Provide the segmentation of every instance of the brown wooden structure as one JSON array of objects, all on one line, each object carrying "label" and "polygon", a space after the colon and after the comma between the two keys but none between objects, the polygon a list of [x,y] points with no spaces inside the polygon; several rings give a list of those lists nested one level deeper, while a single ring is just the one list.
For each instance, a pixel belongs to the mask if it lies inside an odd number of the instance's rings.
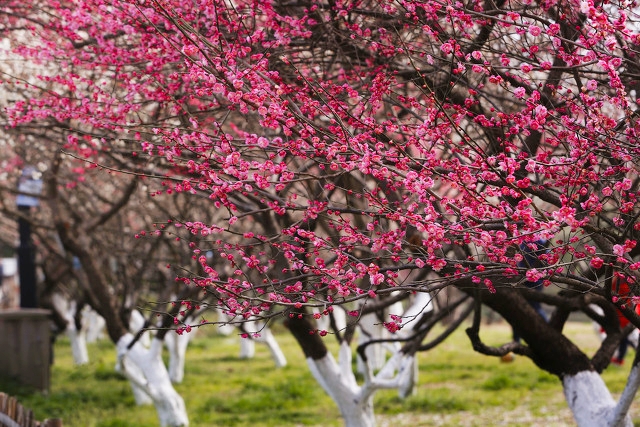
[{"label": "brown wooden structure", "polygon": [[40,422],[35,420],[34,416],[32,411],[24,408],[21,404],[19,404],[16,398],[7,395],[7,394],[0,392],[0,427],[62,427],[63,425],[61,419],[51,419]]},{"label": "brown wooden structure", "polygon": [[49,390],[50,374],[51,348],[50,313],[47,309],[20,309],[0,310],[0,362],[0,376],[12,379],[19,383],[45,392]]}]

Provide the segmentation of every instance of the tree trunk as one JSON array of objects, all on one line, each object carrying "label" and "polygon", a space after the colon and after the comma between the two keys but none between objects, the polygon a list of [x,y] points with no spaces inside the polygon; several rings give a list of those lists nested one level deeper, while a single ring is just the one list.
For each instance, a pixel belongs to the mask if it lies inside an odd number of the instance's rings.
[{"label": "tree trunk", "polygon": [[255,342],[250,338],[241,338],[240,343],[240,350],[239,357],[242,359],[252,359],[255,355]]},{"label": "tree trunk", "polygon": [[74,361],[75,365],[84,365],[89,363],[89,359],[86,339],[86,335],[84,330],[77,330],[74,323],[69,323],[66,329],[66,333],[70,340],[71,348]]},{"label": "tree trunk", "polygon": [[[129,324],[129,331],[135,335],[141,330],[145,327],[146,320],[142,314],[137,310],[132,310],[130,315]],[[144,346],[149,347],[151,340],[151,333],[147,330],[138,338],[138,342]]]},{"label": "tree trunk", "polygon": [[[252,321],[241,324],[241,330],[250,336],[241,340],[241,345],[240,358],[253,358],[255,354],[255,342],[266,344],[268,348],[277,367],[284,367],[287,363],[286,358],[279,346],[269,327],[259,322]],[[254,336],[257,332],[258,335]]]},{"label": "tree trunk", "polygon": [[[511,324],[517,328],[519,334],[533,352],[531,359],[540,368],[561,378],[585,371],[590,371],[594,369],[590,359],[571,341],[558,330],[545,321],[531,306],[518,290],[505,286],[495,285],[495,294],[485,290],[480,291],[481,301],[497,312]],[[473,287],[463,288],[475,297]]]},{"label": "tree trunk", "polygon": [[[358,345],[371,341],[387,338],[387,331],[382,324],[384,320],[379,318],[377,313],[369,313],[361,316],[358,326],[360,333],[358,337]],[[375,344],[366,347],[365,352],[367,362],[375,371],[383,367],[386,360],[386,349],[383,345]],[[359,357],[357,363],[357,369],[359,373],[364,373],[366,369],[362,361]]]},{"label": "tree trunk", "polygon": [[87,343],[92,343],[104,338],[105,322],[104,318],[95,311],[87,306],[85,306],[83,313],[83,324],[86,325],[86,339]]},{"label": "tree trunk", "polygon": [[86,336],[84,328],[78,329],[76,325],[75,319],[77,308],[75,302],[69,300],[59,293],[53,293],[51,296],[51,304],[61,319],[60,322],[64,321],[65,325],[64,330],[70,341],[74,363],[77,365],[83,365],[89,363],[88,353],[86,343]]},{"label": "tree trunk", "polygon": [[558,376],[562,381],[565,398],[579,427],[629,427],[633,425],[628,415],[629,403],[637,391],[640,381],[638,366],[640,359],[636,358],[626,387],[620,402],[616,403],[590,358],[558,330],[548,323],[532,308],[518,290],[508,287],[497,286],[494,294],[484,291],[480,292],[482,301],[499,313],[512,325],[516,326],[531,352],[530,357],[540,368]]},{"label": "tree trunk", "polygon": [[359,388],[352,373],[342,372],[339,365],[328,351],[323,358],[315,359],[308,357],[307,362],[313,376],[323,388],[327,394],[329,394],[338,406],[345,423],[345,427],[373,427],[376,425],[373,407],[373,393],[362,396]]},{"label": "tree trunk", "polygon": [[321,337],[316,333],[310,334],[315,328],[305,315],[300,317],[296,315],[287,322],[288,327],[301,347],[306,357],[308,365],[315,379],[338,406],[345,423],[345,427],[375,427],[375,419],[372,398],[374,392],[361,393],[351,366],[351,350],[346,342],[341,343],[339,365],[335,360],[325,345]]},{"label": "tree trunk", "polygon": [[[76,257],[81,267],[80,282],[86,292],[88,302],[104,319],[107,332],[118,351],[118,361],[117,368],[137,387],[143,390],[152,399],[159,417],[161,426],[177,427],[189,424],[183,399],[174,389],[161,356],[162,341],[154,338],[150,347],[146,348],[137,342],[129,349],[129,345],[135,338],[127,329],[121,317],[120,306],[117,302],[118,296],[113,293],[113,289],[97,263],[97,258],[91,249],[91,241],[80,227],[72,233],[67,226],[65,214],[57,195],[56,174],[60,166],[60,160],[58,156],[52,165],[49,177],[46,183],[49,196],[49,204],[60,240],[65,250]],[[137,184],[133,180],[128,190],[124,195],[119,206],[123,206]],[[107,215],[116,211],[110,210]],[[105,216],[102,220],[109,219]]]},{"label": "tree trunk", "polygon": [[229,323],[232,320],[230,316],[226,314],[220,309],[214,309],[217,314],[217,332],[225,336],[229,336],[236,330],[237,326]]},{"label": "tree trunk", "polygon": [[184,377],[184,371],[186,355],[188,344],[195,333],[193,331],[189,333],[178,334],[174,332],[170,332],[164,336],[164,341],[170,355],[168,372],[172,383],[177,384],[182,382]]},{"label": "tree trunk", "polygon": [[565,397],[576,422],[579,427],[601,427],[605,426],[614,427],[632,427],[633,423],[627,413],[621,418],[619,423],[614,424],[616,404],[607,387],[599,374],[594,371],[585,371],[572,375],[567,375],[562,380]]},{"label": "tree trunk", "polygon": [[138,343],[134,344],[132,348],[128,348],[134,337],[130,334],[124,334],[117,343],[118,355],[118,369],[133,383],[146,392],[153,402],[156,408],[160,422],[161,427],[185,427],[189,425],[186,409],[183,399],[175,390],[172,384],[167,370],[162,360],[161,354],[163,342],[154,338],[148,349]]},{"label": "tree trunk", "polygon": [[256,338],[256,342],[264,343],[268,347],[272,357],[278,369],[287,365],[287,361],[285,356],[270,329],[266,328],[262,332],[260,337]]}]

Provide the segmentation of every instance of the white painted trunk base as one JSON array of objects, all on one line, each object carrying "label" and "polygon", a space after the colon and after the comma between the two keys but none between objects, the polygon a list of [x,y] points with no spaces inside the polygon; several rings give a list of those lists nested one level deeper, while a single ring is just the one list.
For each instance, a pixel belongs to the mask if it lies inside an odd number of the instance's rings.
[{"label": "white painted trunk base", "polygon": [[[145,319],[141,312],[137,310],[132,310],[129,322],[129,330],[133,335],[137,334],[140,330],[144,328],[145,323]],[[145,331],[142,335],[137,341],[146,347],[149,347],[151,342],[151,334],[149,331]]]},{"label": "white painted trunk base", "polygon": [[572,376],[565,376],[562,380],[565,397],[569,407],[572,412],[578,427],[632,427],[633,424],[630,418],[626,413],[621,416],[619,423],[613,424],[616,413],[616,404],[607,387],[599,374],[593,371],[584,371]]},{"label": "white painted trunk base", "polygon": [[89,358],[87,349],[87,345],[85,330],[76,328],[75,317],[77,310],[77,305],[75,301],[72,301],[60,293],[54,293],[51,297],[51,302],[55,309],[66,322],[65,332],[70,341],[74,363],[77,365],[83,365],[89,363]]},{"label": "white painted trunk base", "polygon": [[123,373],[129,380],[150,397],[157,411],[161,427],[185,427],[189,425],[188,417],[183,399],[175,390],[172,384],[167,370],[162,360],[161,355],[163,343],[157,339],[152,339],[149,349],[137,342],[131,349],[127,349],[128,344],[133,340],[133,334],[126,334],[117,342],[118,362],[116,369]]},{"label": "white painted trunk base", "polygon": [[105,338],[105,333],[106,323],[103,317],[99,315],[96,311],[87,306],[84,307],[82,314],[82,318],[83,328],[86,328],[86,339],[87,343],[92,343]]},{"label": "white painted trunk base", "polygon": [[164,341],[169,353],[169,367],[168,372],[172,383],[177,384],[182,382],[184,378],[184,371],[187,347],[196,332],[194,331],[188,333],[178,334],[173,331],[169,331],[165,336]]},{"label": "white painted trunk base", "polygon": [[627,380],[627,383],[618,403],[611,425],[615,427],[625,426],[626,421],[629,417],[628,412],[639,387],[640,387],[640,366],[634,365],[632,367]]},{"label": "white painted trunk base", "polygon": [[255,341],[249,338],[241,338],[240,343],[240,348],[239,357],[242,359],[252,359],[255,355]]},{"label": "white painted trunk base", "polygon": [[[332,314],[338,331],[344,331],[347,326],[347,318],[345,310],[341,307],[335,307]],[[331,329],[329,316],[323,315],[318,319],[316,321],[316,325],[319,330],[325,330],[329,331]],[[323,311],[315,307],[311,310],[315,314],[320,313]]]},{"label": "white painted trunk base", "polygon": [[[412,335],[418,320],[425,314],[431,312],[434,308],[432,295],[428,293],[416,293],[411,304],[405,311],[401,303],[396,303],[386,309],[387,313],[403,317],[402,329],[395,334],[399,337],[407,337]],[[365,367],[359,357],[357,361],[358,372],[363,373],[369,368],[376,370],[389,365],[387,358],[387,353],[396,354],[402,346],[398,343],[393,344],[373,344],[368,346],[365,351],[369,367]],[[361,330],[359,337],[359,344],[365,343],[373,339],[390,338],[390,334],[374,313],[362,316],[359,326]],[[417,363],[413,363],[412,369],[413,375],[398,388],[399,398],[405,398],[416,393],[416,386],[419,376]]]},{"label": "white painted trunk base", "polygon": [[74,363],[77,365],[84,365],[89,363],[89,359],[87,347],[86,335],[84,330],[78,331],[75,326],[73,322],[67,325],[66,333],[70,341]]},{"label": "white painted trunk base", "polygon": [[[388,338],[388,332],[383,325],[382,322],[375,313],[370,313],[365,315],[361,316],[358,326],[360,330],[358,337],[358,344],[360,345],[373,340]],[[384,345],[378,344],[373,344],[366,347],[365,351],[365,355],[367,359],[367,363],[375,370],[381,369],[384,365],[387,351]],[[362,362],[361,358],[357,358],[357,369],[359,373],[364,373],[367,368]]]},{"label": "white painted trunk base", "polygon": [[287,365],[286,358],[270,329],[266,326],[258,322],[247,322],[244,326],[245,330],[250,334],[258,333],[258,336],[247,338],[242,338],[240,342],[240,358],[249,359],[255,357],[255,342],[264,344],[268,347],[272,357],[277,367],[283,367]]},{"label": "white painted trunk base", "polygon": [[277,368],[283,367],[287,365],[287,361],[280,347],[270,329],[266,328],[261,332],[260,337],[254,338],[256,342],[265,344],[268,347]]},{"label": "white painted trunk base", "polygon": [[307,362],[314,377],[317,381],[338,406],[345,423],[345,427],[372,427],[376,425],[373,407],[373,396],[378,389],[412,388],[407,384],[413,382],[414,357],[397,352],[390,358],[377,375],[373,375],[373,368],[369,365],[365,364],[364,384],[359,385],[352,369],[352,352],[348,344],[342,343],[340,347],[338,361],[335,360],[331,353],[320,359],[307,358]]},{"label": "white painted trunk base", "polygon": [[231,317],[223,312],[223,310],[217,309],[217,322],[220,322],[217,326],[217,331],[221,334],[225,336],[229,336],[236,330],[236,326],[230,323],[232,319]]},{"label": "white painted trunk base", "polygon": [[314,377],[322,387],[338,406],[345,423],[345,427],[375,427],[376,423],[373,408],[373,393],[366,395],[362,395],[352,372],[342,372],[331,353],[327,353],[325,357],[321,359],[315,360],[311,358],[307,358],[308,365]]}]

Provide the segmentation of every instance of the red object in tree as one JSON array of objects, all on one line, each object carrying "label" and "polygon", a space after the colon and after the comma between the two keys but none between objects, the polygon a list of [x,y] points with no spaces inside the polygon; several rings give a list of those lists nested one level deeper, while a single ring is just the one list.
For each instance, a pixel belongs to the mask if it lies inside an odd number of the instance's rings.
[{"label": "red object in tree", "polygon": [[[623,304],[633,307],[636,313],[640,315],[640,304],[633,304],[631,298],[631,291],[629,286],[626,281],[622,281],[615,275],[612,280],[612,293],[615,293],[615,296],[620,300],[627,301]],[[630,323],[630,322],[621,310],[617,309],[617,313],[621,329],[623,328]]]}]

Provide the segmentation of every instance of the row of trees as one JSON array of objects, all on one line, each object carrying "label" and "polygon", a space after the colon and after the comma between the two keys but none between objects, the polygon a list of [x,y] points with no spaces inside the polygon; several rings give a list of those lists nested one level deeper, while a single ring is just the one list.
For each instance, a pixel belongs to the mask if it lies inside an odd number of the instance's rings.
[{"label": "row of trees", "polygon": [[[637,6],[629,2],[433,1],[197,1],[149,0],[139,1],[75,0],[59,2],[36,1],[28,7],[8,1],[2,4],[3,32],[10,44],[5,53],[3,91],[10,103],[3,113],[7,129],[2,167],[11,176],[25,163],[37,165],[46,182],[37,238],[51,265],[46,276],[57,283],[66,275],[77,275],[90,303],[105,317],[110,337],[129,360],[136,360],[136,346],[120,315],[137,304],[141,293],[167,302],[167,289],[183,294],[165,326],[177,319],[181,332],[196,325],[182,324],[181,309],[214,303],[236,322],[284,318],[323,388],[337,401],[348,426],[373,425],[372,392],[381,386],[410,390],[415,354],[438,343],[442,337],[427,339],[432,326],[447,310],[431,311],[429,298],[415,297],[456,291],[474,301],[464,312],[476,311],[468,335],[476,351],[497,357],[511,351],[531,358],[539,367],[558,376],[578,425],[632,425],[627,412],[638,387],[638,358],[633,362],[628,386],[617,403],[600,377],[625,333],[616,319],[620,309],[637,328],[640,320],[632,310],[637,294],[638,175],[637,112],[638,49]],[[382,323],[400,345],[386,366],[374,374],[373,363],[365,365],[365,383],[357,385],[349,364],[354,326],[369,314],[386,313]],[[570,313],[583,311],[608,333],[596,354],[586,354],[562,332]],[[482,305],[499,312],[525,339],[492,349],[480,340]],[[163,425],[187,424],[179,396],[163,385],[157,403]],[[320,329],[315,321],[330,318],[342,305],[348,310],[348,327]],[[525,263],[530,246],[543,239],[550,242],[539,266]],[[339,362],[334,360],[321,337],[330,332],[342,342]],[[543,302],[554,309],[548,323],[534,310],[529,301]],[[554,292],[538,293],[525,286],[540,281]],[[630,294],[616,293],[613,280],[630,284]],[[387,310],[401,300],[408,312]],[[177,291],[168,286],[179,267]],[[452,307],[466,304],[464,297],[451,298]],[[6,204],[6,214],[19,215]]]}]

